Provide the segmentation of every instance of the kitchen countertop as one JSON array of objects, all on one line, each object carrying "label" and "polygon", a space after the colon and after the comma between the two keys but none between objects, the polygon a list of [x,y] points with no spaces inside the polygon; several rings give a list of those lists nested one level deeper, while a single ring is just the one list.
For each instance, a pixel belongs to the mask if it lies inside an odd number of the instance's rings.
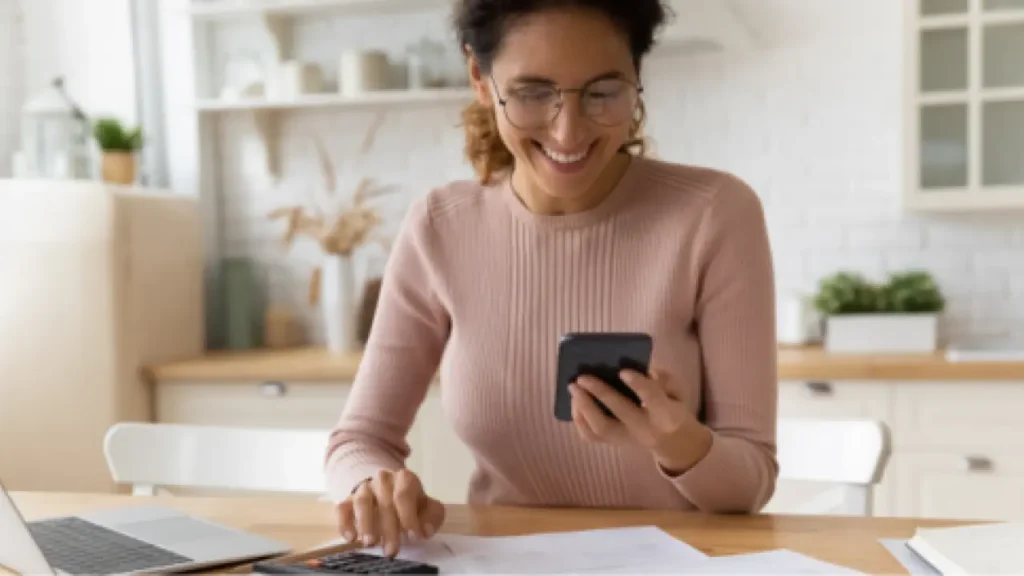
[{"label": "kitchen countertop", "polygon": [[[893,381],[1024,381],[1024,361],[996,362],[950,362],[941,351],[933,354],[893,355],[871,354],[841,355],[829,353],[816,346],[801,347],[780,347],[779,352],[778,372],[780,381],[876,380]],[[348,382],[354,379],[361,357],[360,353],[333,355],[317,347],[281,350],[258,350],[238,352],[212,352],[197,358],[151,365],[144,369],[144,375],[150,382],[216,381],[234,381],[245,382],[275,380],[296,381]]]}]

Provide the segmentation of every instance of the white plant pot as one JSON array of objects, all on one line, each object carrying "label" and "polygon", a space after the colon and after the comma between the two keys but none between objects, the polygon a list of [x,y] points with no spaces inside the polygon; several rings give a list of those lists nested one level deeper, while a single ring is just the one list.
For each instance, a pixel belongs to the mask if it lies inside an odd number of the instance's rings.
[{"label": "white plant pot", "polygon": [[323,317],[325,340],[325,346],[330,352],[337,353],[353,352],[358,350],[359,346],[356,329],[356,311],[357,290],[354,265],[350,258],[334,254],[329,254],[324,257],[321,275],[320,304]]},{"label": "white plant pot", "polygon": [[938,343],[938,314],[928,313],[919,314],[848,314],[831,316],[826,319],[826,351],[836,353],[931,353],[936,351]]}]

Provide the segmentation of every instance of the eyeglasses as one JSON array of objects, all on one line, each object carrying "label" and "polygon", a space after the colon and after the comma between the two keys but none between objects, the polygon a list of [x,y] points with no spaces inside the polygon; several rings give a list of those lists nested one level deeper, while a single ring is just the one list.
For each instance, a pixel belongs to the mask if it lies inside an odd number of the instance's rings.
[{"label": "eyeglasses", "polygon": [[520,129],[529,130],[547,127],[555,120],[563,107],[566,93],[579,93],[582,115],[602,126],[612,127],[624,124],[633,119],[643,88],[627,80],[618,78],[598,79],[576,89],[560,88],[545,84],[530,84],[510,89],[506,98],[501,96],[495,79],[491,77],[495,92],[510,124]]}]

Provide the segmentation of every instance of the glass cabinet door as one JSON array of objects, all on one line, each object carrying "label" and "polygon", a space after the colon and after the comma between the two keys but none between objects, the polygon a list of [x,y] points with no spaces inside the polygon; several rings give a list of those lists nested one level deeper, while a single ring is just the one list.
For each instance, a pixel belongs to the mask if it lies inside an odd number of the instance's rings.
[{"label": "glass cabinet door", "polygon": [[978,206],[994,207],[996,203],[1024,208],[1024,0],[915,0],[910,13],[917,23],[908,33],[912,35],[914,49],[913,91],[909,110],[912,142],[916,146],[910,194],[933,204],[949,199],[958,205],[968,205],[976,201]]},{"label": "glass cabinet door", "polygon": [[984,0],[983,7],[985,12],[981,19],[981,120],[981,186],[989,187],[1024,186],[1024,0]]},{"label": "glass cabinet door", "polygon": [[969,8],[969,0],[921,0],[919,10],[921,16],[930,16],[946,14],[964,14],[968,12]]}]

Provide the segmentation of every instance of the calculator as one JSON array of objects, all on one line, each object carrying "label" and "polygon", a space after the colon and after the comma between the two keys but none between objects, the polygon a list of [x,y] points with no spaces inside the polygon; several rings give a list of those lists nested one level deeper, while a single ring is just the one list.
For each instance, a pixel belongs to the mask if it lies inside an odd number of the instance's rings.
[{"label": "calculator", "polygon": [[439,574],[438,567],[425,563],[354,551],[331,554],[304,561],[291,563],[271,561],[253,564],[252,573],[273,574]]}]

